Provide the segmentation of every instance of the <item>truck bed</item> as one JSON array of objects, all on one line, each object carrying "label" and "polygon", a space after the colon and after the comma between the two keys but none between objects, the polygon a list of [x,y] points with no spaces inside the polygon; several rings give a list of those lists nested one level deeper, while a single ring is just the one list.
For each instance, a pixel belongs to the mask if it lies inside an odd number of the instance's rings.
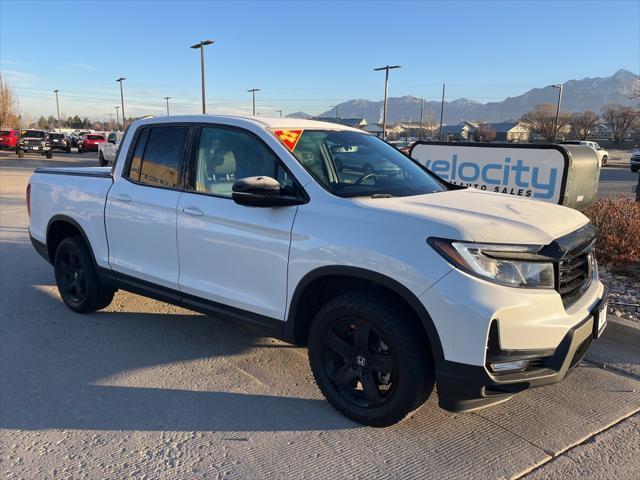
[{"label": "truck bed", "polygon": [[112,178],[112,171],[111,167],[41,167],[35,169],[34,173],[39,174],[71,175],[76,176],[83,176],[107,178]]}]

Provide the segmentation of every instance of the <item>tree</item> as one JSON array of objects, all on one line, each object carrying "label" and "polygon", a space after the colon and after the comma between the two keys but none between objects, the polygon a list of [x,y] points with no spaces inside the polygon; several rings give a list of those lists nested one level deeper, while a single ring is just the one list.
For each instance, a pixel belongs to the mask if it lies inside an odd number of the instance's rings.
[{"label": "tree", "polygon": [[46,119],[42,114],[37,121],[37,124],[36,124],[39,129],[46,129],[47,127],[47,121]]},{"label": "tree", "polygon": [[634,109],[634,108],[617,104],[607,104],[602,109],[602,116],[612,130],[615,142],[618,143],[624,139],[629,129],[639,117],[639,111]]},{"label": "tree", "polygon": [[18,123],[18,105],[17,100],[12,89],[4,80],[0,73],[0,128],[5,127],[16,127]]},{"label": "tree", "polygon": [[583,112],[578,112],[571,115],[570,121],[572,132],[576,139],[581,140],[585,140],[598,121],[598,115],[591,111],[585,111]]},{"label": "tree", "polygon": [[[536,106],[533,111],[523,115],[520,121],[527,127],[532,135],[540,135],[550,143],[554,141],[554,129],[556,117],[556,107],[552,104],[542,104]],[[563,132],[570,123],[570,114],[561,111],[558,120],[557,133]]]},{"label": "tree", "polygon": [[473,135],[475,141],[480,142],[490,142],[496,138],[496,133],[494,129],[487,123],[481,123],[475,130]]}]

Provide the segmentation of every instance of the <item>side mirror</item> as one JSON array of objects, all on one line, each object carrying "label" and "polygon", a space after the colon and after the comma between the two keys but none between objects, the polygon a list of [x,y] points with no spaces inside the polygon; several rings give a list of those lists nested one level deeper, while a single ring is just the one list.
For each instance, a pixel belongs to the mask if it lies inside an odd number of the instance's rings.
[{"label": "side mirror", "polygon": [[275,179],[265,176],[257,176],[239,179],[233,184],[232,191],[232,199],[238,204],[247,206],[262,207],[272,207],[298,205],[305,202],[305,200],[296,196],[284,195],[281,193],[280,184]]}]

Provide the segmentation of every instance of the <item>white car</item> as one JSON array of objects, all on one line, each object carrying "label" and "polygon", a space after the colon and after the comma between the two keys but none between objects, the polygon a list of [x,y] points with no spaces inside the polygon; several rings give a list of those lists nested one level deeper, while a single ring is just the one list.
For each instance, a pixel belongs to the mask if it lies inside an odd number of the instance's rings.
[{"label": "white car", "polygon": [[598,143],[591,141],[579,141],[578,144],[588,146],[596,152],[598,159],[600,167],[606,166],[608,158],[608,151],[600,147]]},{"label": "white car", "polygon": [[108,134],[106,142],[98,144],[98,155],[99,163],[100,167],[112,165],[114,163],[117,153],[123,134],[120,132],[112,132]]},{"label": "white car", "polygon": [[[450,185],[375,136],[336,124],[297,119],[193,115],[138,120],[129,127],[114,168],[37,168],[27,189],[31,239],[36,250],[53,265],[62,300],[75,312],[93,312],[109,305],[117,289],[129,290],[219,317],[258,324],[280,339],[309,347],[310,366],[321,391],[339,412],[365,425],[386,426],[399,421],[426,401],[436,384],[440,406],[451,411],[471,410],[500,402],[528,388],[558,382],[579,363],[593,339],[601,334],[606,324],[606,295],[593,254],[595,230],[583,214],[565,207]],[[380,158],[396,166],[392,173],[336,168],[335,153],[358,151],[361,162]]]}]

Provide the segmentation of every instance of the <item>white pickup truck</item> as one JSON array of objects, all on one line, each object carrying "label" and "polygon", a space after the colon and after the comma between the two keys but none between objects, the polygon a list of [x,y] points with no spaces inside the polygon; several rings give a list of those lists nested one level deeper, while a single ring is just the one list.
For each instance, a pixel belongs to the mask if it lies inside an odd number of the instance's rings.
[{"label": "white pickup truck", "polygon": [[117,152],[121,142],[122,138],[122,132],[110,132],[107,137],[106,142],[100,143],[97,145],[98,151],[99,166],[103,167],[112,165],[115,160]]},{"label": "white pickup truck", "polygon": [[[108,306],[118,288],[236,321],[248,321],[265,328],[272,336],[309,347],[310,366],[322,392],[336,409],[360,423],[382,427],[399,421],[425,401],[437,383],[440,406],[451,411],[469,410],[500,402],[527,388],[561,381],[582,358],[591,342],[601,334],[606,322],[606,295],[593,253],[595,230],[583,214],[565,207],[450,185],[377,137],[347,127],[309,120],[197,115],[139,120],[127,129],[114,168],[37,168],[27,189],[31,239],[36,250],[53,265],[62,300],[75,312],[92,312]],[[364,167],[373,163],[387,165],[374,172]]]}]

